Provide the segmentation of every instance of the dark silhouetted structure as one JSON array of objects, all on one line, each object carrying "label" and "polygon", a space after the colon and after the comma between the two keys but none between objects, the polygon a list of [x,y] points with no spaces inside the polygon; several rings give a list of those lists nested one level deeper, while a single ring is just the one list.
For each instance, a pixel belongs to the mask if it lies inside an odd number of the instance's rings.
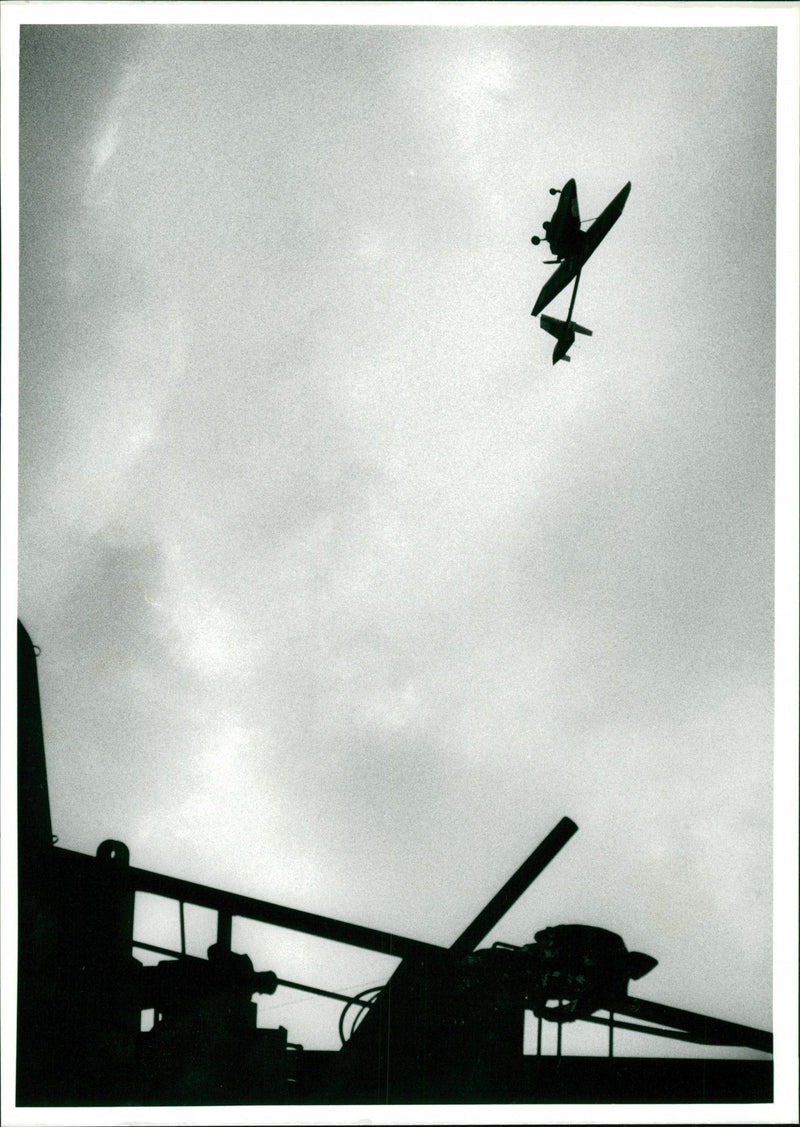
[{"label": "dark silhouetted structure", "polygon": [[[631,182],[627,183],[586,231],[582,231],[575,179],[569,179],[561,190],[553,188],[549,192],[560,197],[551,219],[543,224],[546,240],[555,258],[545,264],[557,264],[558,268],[542,287],[532,311],[533,316],[537,315],[574,279],[575,283],[566,320],[561,320],[549,315],[543,315],[540,320],[541,328],[557,339],[552,358],[553,365],[560,360],[571,361],[568,353],[574,342],[577,333],[592,337],[592,331],[577,324],[572,318],[581,272],[586,263],[622,214],[631,188]],[[539,245],[543,239],[534,235],[531,240],[534,245]]]},{"label": "dark silhouetted structure", "polygon": [[[627,951],[621,937],[603,929],[573,924],[542,929],[531,944],[474,949],[578,829],[564,817],[449,949],[131,867],[124,843],[105,840],[93,857],[57,847],[52,836],[34,646],[21,624],[18,633],[19,935],[17,1104],[23,1106],[504,1102],[769,1102],[772,1090],[772,1061],[660,1060],[613,1057],[613,1029],[622,1027],[705,1044],[743,1045],[769,1054],[771,1034],[628,996],[628,985],[657,965],[652,956]],[[275,971],[256,971],[248,955],[231,950],[232,918],[244,917],[402,958],[386,986],[355,998],[280,978]],[[257,1028],[254,994],[272,994],[279,985],[340,1000],[345,1006],[340,1025],[344,1043],[340,1052],[308,1052],[289,1041],[286,1028]],[[182,928],[181,951],[138,942],[133,932],[135,893],[151,893],[178,901],[202,906],[217,912],[217,939],[203,960],[186,954]],[[579,1019],[609,1026],[609,1059],[560,1056],[562,1025]],[[523,1055],[524,1011],[537,1015],[539,1052]],[[544,1021],[556,1023],[559,1052],[549,1056],[540,1053]],[[155,951],[164,961],[146,968],[133,956],[135,950]],[[143,1031],[143,1012],[152,1011],[152,1028]],[[344,1018],[355,1014],[347,1039]]]},{"label": "dark silhouetted structure", "polygon": [[[575,181],[571,178],[560,192],[561,197],[551,220],[546,227],[546,237],[559,265],[541,289],[532,311],[532,316],[537,316],[579,273],[622,214],[631,190],[631,181],[627,183],[594,221],[586,232],[582,232]],[[536,245],[540,240],[535,235],[532,240]],[[551,189],[551,193],[558,193],[557,189]]]}]

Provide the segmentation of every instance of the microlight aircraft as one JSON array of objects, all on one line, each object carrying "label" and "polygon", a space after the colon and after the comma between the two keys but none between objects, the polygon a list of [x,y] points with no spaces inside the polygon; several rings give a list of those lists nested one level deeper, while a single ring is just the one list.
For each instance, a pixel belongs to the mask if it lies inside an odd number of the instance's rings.
[{"label": "microlight aircraft", "polygon": [[[631,181],[627,183],[586,231],[582,230],[575,179],[569,179],[561,190],[551,188],[550,193],[560,197],[552,218],[544,223],[545,239],[555,257],[545,264],[557,264],[558,268],[542,287],[532,311],[532,316],[537,316],[571,281],[576,280],[566,322],[550,316],[542,317],[541,327],[557,339],[553,355],[553,364],[562,359],[569,360],[568,351],[574,341],[576,332],[591,336],[591,331],[575,324],[571,319],[581,272],[585,264],[622,214],[631,188]],[[543,239],[535,234],[531,240],[534,245],[539,245]]]}]

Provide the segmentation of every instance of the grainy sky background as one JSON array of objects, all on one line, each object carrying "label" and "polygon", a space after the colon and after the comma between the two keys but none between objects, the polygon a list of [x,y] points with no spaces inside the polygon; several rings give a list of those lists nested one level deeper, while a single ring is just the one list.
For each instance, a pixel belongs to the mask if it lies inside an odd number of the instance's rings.
[{"label": "grainy sky background", "polygon": [[[581,830],[489,938],[524,943],[545,925],[579,921],[610,928],[660,963],[632,992],[763,1028],[770,1028],[776,32],[771,28],[23,27],[20,78],[21,205],[19,614],[37,644],[54,829],[65,847],[93,853],[107,836],[127,842],[135,865],[448,945],[561,816],[573,816]],[[628,179],[633,186],[625,213],[584,273],[574,315],[596,335],[578,339],[570,365],[551,366],[552,341],[529,314],[548,269],[529,239],[554,207],[547,190],[575,175],[583,216],[594,218]],[[386,980],[391,962],[242,926],[233,939],[262,968],[341,991]],[[310,1047],[335,1046],[337,1014],[280,991],[261,1015]],[[140,938],[177,944],[177,921],[142,903]],[[619,1052],[683,1052],[669,1043],[620,1038]],[[568,292],[547,310],[564,317]]]}]

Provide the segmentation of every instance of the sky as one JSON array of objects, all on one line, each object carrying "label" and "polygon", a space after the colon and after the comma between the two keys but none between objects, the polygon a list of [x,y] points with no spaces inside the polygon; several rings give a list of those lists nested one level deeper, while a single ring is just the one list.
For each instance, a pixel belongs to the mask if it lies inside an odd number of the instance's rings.
[{"label": "sky", "polygon": [[[564,814],[580,831],[487,938],[525,944],[541,926],[577,922],[609,928],[660,962],[632,993],[760,1028],[771,1028],[775,322],[775,152],[776,40],[774,28],[103,26],[24,26],[20,65],[19,615],[37,646],[53,825],[61,846],[91,854],[106,837],[126,842],[133,865],[448,946]],[[531,242],[570,176],[589,220],[630,180],[628,207],[583,274],[574,316],[595,335],[577,340],[570,364],[551,365],[552,342],[529,313],[549,269]],[[346,992],[386,980],[392,961],[238,922],[233,943],[280,976]],[[281,990],[260,1015],[310,1047],[336,1047],[338,1010]],[[138,939],[176,946],[175,908],[139,898]],[[618,1052],[697,1055],[698,1048],[619,1034]],[[201,953],[210,922],[197,912],[190,930]],[[547,311],[565,317],[568,290]]]}]

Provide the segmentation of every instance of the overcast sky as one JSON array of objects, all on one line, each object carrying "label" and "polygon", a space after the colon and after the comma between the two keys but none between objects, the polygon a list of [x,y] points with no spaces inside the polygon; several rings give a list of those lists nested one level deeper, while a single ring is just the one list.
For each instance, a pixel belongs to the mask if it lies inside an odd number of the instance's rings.
[{"label": "overcast sky", "polygon": [[[96,27],[23,27],[20,70],[21,212],[19,615],[42,652],[39,663],[53,822],[61,846],[91,853],[108,836],[127,842],[133,864],[448,946],[563,814],[581,830],[489,938],[526,943],[541,926],[578,921],[610,928],[660,962],[632,993],[764,1028],[770,1028],[776,39],[774,28]],[[633,186],[625,213],[583,274],[574,316],[595,335],[577,339],[570,365],[551,366],[552,342],[529,313],[549,269],[529,240],[555,205],[547,190],[575,176],[583,216],[593,219],[629,179]],[[282,939],[241,929],[258,968],[342,990],[385,979],[382,960],[305,951],[301,975]],[[286,991],[274,998],[291,1039],[336,1045],[336,1005],[329,1032],[302,1032],[303,1010]],[[564,317],[568,291],[547,312]]]}]

